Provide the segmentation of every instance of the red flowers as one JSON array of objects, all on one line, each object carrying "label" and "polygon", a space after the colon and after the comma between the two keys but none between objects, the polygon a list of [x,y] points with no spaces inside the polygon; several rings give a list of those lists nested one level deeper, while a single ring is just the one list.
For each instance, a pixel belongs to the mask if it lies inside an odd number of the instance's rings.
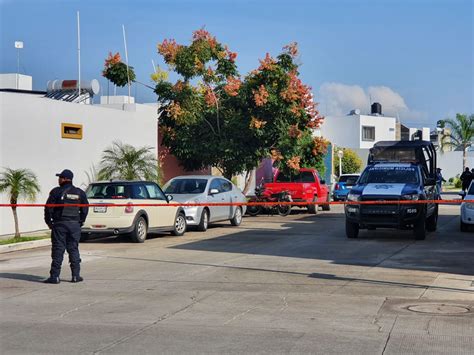
[{"label": "red flowers", "polygon": [[294,138],[299,139],[302,135],[303,134],[301,130],[300,131],[297,125],[290,125],[288,131],[289,136],[292,138]]},{"label": "red flowers", "polygon": [[241,82],[239,78],[228,77],[227,79],[227,83],[224,87],[224,91],[230,96],[237,96],[238,94],[238,90],[239,90],[242,83]]},{"label": "red flowers", "polygon": [[204,97],[205,103],[206,101],[207,106],[211,107],[217,105],[217,98],[214,92],[211,87],[206,87],[205,90]]},{"label": "red flowers", "polygon": [[114,65],[121,62],[121,58],[119,53],[112,54],[112,52],[109,52],[109,54],[105,61],[104,65],[104,69],[102,73],[103,76],[105,77],[107,74],[107,70],[113,66]]},{"label": "red flowers", "polygon": [[164,58],[167,63],[174,63],[177,54],[180,48],[180,44],[179,46],[174,39],[165,39],[162,43],[157,46],[158,51]]},{"label": "red flowers", "polygon": [[266,55],[264,59],[263,60],[259,60],[260,64],[258,70],[262,71],[263,70],[273,70],[275,66],[276,62],[269,54],[270,53],[266,53]]},{"label": "red flowers", "polygon": [[298,49],[297,42],[293,42],[283,47],[284,50],[287,51],[288,54],[294,58],[298,55]]},{"label": "red flowers", "polygon": [[269,94],[266,89],[264,85],[263,84],[259,87],[258,91],[254,90],[252,91],[254,95],[254,99],[256,106],[262,106],[266,104],[268,100]]},{"label": "red flowers", "polygon": [[294,156],[286,161],[286,165],[291,169],[299,171],[300,169],[300,164],[301,158],[298,156]]}]

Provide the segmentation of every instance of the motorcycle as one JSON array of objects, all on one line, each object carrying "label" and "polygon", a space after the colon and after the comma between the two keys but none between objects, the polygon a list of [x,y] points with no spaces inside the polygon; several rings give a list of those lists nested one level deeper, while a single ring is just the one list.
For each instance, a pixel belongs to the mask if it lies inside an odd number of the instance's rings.
[{"label": "motorcycle", "polygon": [[[268,202],[292,202],[292,198],[288,191],[285,190],[277,193],[273,193],[265,188],[263,180],[259,184],[255,189],[255,197],[250,198],[248,202],[259,202],[263,203]],[[247,206],[247,213],[251,216],[256,216],[261,213],[266,212],[273,215],[273,214],[277,213],[282,216],[288,216],[291,212],[291,204],[273,204],[268,206],[260,205],[251,205]]]}]

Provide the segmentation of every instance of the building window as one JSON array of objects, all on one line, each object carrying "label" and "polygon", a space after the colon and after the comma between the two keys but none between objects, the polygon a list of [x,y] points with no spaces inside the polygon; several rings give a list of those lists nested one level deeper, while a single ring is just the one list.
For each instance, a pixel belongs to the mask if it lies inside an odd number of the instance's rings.
[{"label": "building window", "polygon": [[83,126],[79,124],[61,123],[61,136],[62,138],[71,139],[82,139]]},{"label": "building window", "polygon": [[362,127],[362,140],[365,141],[375,141],[375,127],[363,126]]}]

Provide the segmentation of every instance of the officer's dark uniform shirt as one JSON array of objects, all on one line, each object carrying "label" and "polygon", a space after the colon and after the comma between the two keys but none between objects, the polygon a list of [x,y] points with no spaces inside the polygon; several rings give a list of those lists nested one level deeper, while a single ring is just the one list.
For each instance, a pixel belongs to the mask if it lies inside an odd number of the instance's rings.
[{"label": "officer's dark uniform shirt", "polygon": [[[44,212],[44,218],[47,225],[51,227],[53,226],[55,222],[59,222],[78,221],[81,225],[85,222],[88,212],[88,207],[68,206],[62,207],[45,207]],[[67,205],[82,204],[88,204],[88,200],[84,191],[72,185],[72,183],[68,183],[52,189],[47,200],[46,204],[63,204]]]}]

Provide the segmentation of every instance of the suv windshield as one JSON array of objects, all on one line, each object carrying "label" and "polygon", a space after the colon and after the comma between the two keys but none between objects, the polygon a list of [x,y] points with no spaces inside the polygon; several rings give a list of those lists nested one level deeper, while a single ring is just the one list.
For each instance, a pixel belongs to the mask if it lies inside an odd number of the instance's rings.
[{"label": "suv windshield", "polygon": [[339,182],[347,183],[345,184],[347,185],[355,185],[357,180],[360,177],[357,175],[348,175],[346,176],[342,176],[339,178]]},{"label": "suv windshield", "polygon": [[165,193],[170,194],[200,194],[204,192],[206,188],[207,184],[207,179],[198,179],[191,178],[187,179],[173,179],[167,183],[164,187]]},{"label": "suv windshield", "polygon": [[415,167],[396,167],[392,166],[388,167],[380,166],[376,166],[367,168],[362,175],[359,182],[360,184],[375,183],[404,183],[419,184],[419,175]]}]

